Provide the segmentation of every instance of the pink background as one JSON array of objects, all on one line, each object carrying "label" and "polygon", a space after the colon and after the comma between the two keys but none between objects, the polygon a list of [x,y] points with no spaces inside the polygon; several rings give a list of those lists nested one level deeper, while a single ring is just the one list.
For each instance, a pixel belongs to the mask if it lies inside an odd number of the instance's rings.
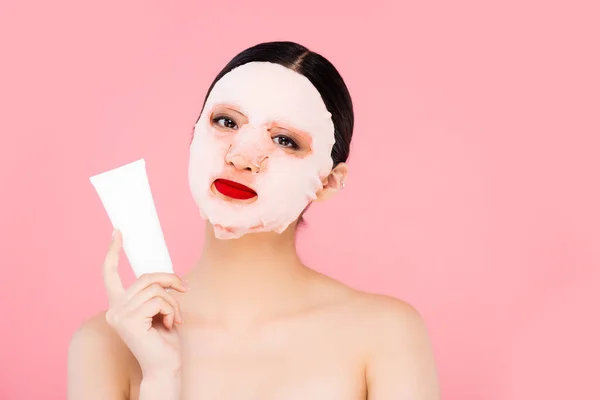
[{"label": "pink background", "polygon": [[[533,399],[600,398],[598,383],[600,279],[599,107],[600,103],[597,2],[484,2],[480,1],[355,3],[257,1],[229,5],[219,2],[109,1],[94,3],[79,1],[30,2],[5,1],[0,5],[1,187],[2,321],[0,349],[0,399],[60,399],[65,397],[67,344],[72,333],[83,320],[106,306],[100,267],[112,229],[88,176],[145,156],[158,211],[177,272],[185,273],[199,253],[204,228],[187,187],[187,145],[206,90],[215,75],[237,52],[260,41],[295,40],[325,55],[339,68],[352,93],[356,110],[356,124],[347,189],[332,201],[310,208],[300,239],[301,253],[308,264],[357,288],[401,297],[418,308],[427,320],[435,350],[444,399]],[[133,274],[124,267],[124,277],[129,284]]]}]

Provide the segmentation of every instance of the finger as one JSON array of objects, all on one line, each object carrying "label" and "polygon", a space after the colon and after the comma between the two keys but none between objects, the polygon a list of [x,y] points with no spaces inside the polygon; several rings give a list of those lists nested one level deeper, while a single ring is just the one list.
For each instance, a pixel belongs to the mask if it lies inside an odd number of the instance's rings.
[{"label": "finger", "polygon": [[126,313],[137,309],[154,298],[159,297],[166,301],[174,310],[173,319],[178,323],[183,323],[179,304],[167,291],[158,284],[154,283],[141,291],[136,295],[124,306],[124,310]]},{"label": "finger", "polygon": [[[155,297],[143,304],[136,310],[131,313],[131,315],[136,315],[138,318],[142,318],[145,322],[147,331],[152,326],[152,322],[155,316],[161,314],[164,316],[169,316],[174,314],[174,310],[170,304],[167,301],[160,297]],[[170,329],[173,324],[169,325],[169,318],[164,318],[163,316],[162,320],[166,328]]]},{"label": "finger", "polygon": [[163,325],[168,329],[170,329],[173,327],[175,319],[174,314],[169,314],[164,316],[163,315],[162,321]]},{"label": "finger", "polygon": [[125,291],[118,272],[118,267],[119,255],[122,245],[122,235],[120,231],[114,230],[113,238],[111,242],[103,264],[103,277],[108,297],[110,301],[114,301],[117,297]]},{"label": "finger", "polygon": [[125,296],[128,301],[143,290],[153,284],[157,284],[164,288],[172,288],[180,292],[186,293],[188,289],[177,275],[170,273],[149,273],[141,275],[127,290]]}]

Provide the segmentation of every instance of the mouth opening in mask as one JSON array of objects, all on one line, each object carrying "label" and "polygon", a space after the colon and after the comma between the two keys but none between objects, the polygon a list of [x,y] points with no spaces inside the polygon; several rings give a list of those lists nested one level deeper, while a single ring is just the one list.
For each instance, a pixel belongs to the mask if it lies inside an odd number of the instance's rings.
[{"label": "mouth opening in mask", "polygon": [[257,197],[257,193],[252,189],[246,186],[236,182],[230,180],[224,179],[216,179],[213,183],[215,189],[222,195],[232,199],[241,200],[248,200]]}]

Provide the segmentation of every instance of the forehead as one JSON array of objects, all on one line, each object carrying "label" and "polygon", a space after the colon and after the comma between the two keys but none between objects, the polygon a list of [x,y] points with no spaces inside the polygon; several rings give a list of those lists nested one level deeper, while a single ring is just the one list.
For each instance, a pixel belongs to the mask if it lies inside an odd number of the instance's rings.
[{"label": "forehead", "polygon": [[296,128],[315,134],[330,136],[333,141],[333,123],[319,92],[306,77],[281,65],[268,62],[251,62],[236,68],[225,75],[214,86],[209,96],[205,108],[209,110],[220,103],[235,106],[248,117],[250,123],[255,124],[277,121],[288,124]]}]

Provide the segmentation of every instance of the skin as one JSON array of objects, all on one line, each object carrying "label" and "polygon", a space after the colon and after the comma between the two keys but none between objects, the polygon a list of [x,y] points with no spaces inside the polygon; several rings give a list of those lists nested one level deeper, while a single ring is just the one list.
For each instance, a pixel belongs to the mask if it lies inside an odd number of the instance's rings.
[{"label": "skin", "polygon": [[[217,240],[212,226],[208,224],[201,258],[183,279],[174,274],[149,274],[141,276],[128,288],[123,287],[117,268],[122,245],[121,233],[115,233],[103,264],[103,274],[110,308],[83,323],[71,338],[68,361],[68,396],[69,400],[174,399],[251,399],[438,400],[440,396],[433,353],[424,320],[411,305],[391,297],[361,292],[317,272],[304,265],[298,257],[295,245],[296,222],[281,234],[266,232],[248,234],[234,240]],[[347,165],[341,162],[323,180],[323,188],[317,195],[317,201],[325,201],[340,189],[348,173]],[[252,173],[253,164],[241,157],[231,164],[240,173]],[[302,149],[310,149],[310,143],[301,143],[294,156],[303,157]],[[282,132],[286,129],[301,142],[301,134],[289,128],[276,127]]]},{"label": "skin", "polygon": [[[142,275],[128,290],[123,289],[116,269],[121,239],[118,233],[110,246],[104,265],[105,280],[111,308],[86,321],[73,335],[69,348],[68,379],[68,399],[224,399],[356,399],[387,400],[397,399],[438,400],[440,396],[432,351],[423,319],[409,304],[390,297],[360,292],[310,269],[300,262],[294,247],[295,225],[280,235],[272,233],[259,233],[225,241],[216,239],[208,225],[203,255],[185,278],[188,291],[177,276],[169,274]],[[138,312],[137,332],[146,332],[146,338],[132,337],[113,319],[115,311],[133,303],[125,294],[158,287],[172,289],[163,293],[172,299],[147,332],[157,311],[150,306],[146,314]],[[135,326],[130,313],[121,319]],[[146,340],[149,332],[156,333],[156,340]],[[137,306],[150,304],[141,300]],[[148,347],[134,345],[146,342]]]}]

